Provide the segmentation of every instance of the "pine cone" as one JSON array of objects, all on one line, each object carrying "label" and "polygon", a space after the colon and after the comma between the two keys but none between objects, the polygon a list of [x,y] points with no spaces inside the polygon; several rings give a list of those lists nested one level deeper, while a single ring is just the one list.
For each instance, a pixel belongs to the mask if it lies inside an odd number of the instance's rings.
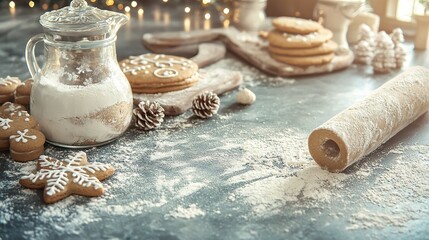
[{"label": "pine cone", "polygon": [[216,114],[219,108],[220,100],[218,96],[215,93],[211,92],[204,92],[194,98],[193,103],[192,110],[195,115],[201,118],[207,118],[211,117],[215,114]]},{"label": "pine cone", "polygon": [[141,101],[138,106],[138,107],[133,110],[133,113],[135,117],[135,126],[144,130],[150,130],[156,128],[160,126],[164,119],[164,110],[160,105],[159,103],[155,102],[145,101]]}]

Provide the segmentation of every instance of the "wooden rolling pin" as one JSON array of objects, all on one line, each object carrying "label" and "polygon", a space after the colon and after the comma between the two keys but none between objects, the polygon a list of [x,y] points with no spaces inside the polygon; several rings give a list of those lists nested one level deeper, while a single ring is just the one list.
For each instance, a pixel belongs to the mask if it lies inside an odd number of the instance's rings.
[{"label": "wooden rolling pin", "polygon": [[429,69],[422,67],[412,67],[384,84],[363,100],[353,105],[335,116],[314,130],[310,135],[308,141],[309,150],[311,155],[318,164],[323,168],[333,172],[340,172],[377,148],[418,118],[429,109]]}]

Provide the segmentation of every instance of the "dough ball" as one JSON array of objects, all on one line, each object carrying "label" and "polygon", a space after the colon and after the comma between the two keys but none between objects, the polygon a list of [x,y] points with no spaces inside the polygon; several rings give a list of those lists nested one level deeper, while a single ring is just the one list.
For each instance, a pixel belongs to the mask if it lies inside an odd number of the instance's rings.
[{"label": "dough ball", "polygon": [[248,105],[252,104],[256,100],[256,96],[253,92],[248,89],[243,89],[238,92],[236,97],[236,101],[241,104]]}]

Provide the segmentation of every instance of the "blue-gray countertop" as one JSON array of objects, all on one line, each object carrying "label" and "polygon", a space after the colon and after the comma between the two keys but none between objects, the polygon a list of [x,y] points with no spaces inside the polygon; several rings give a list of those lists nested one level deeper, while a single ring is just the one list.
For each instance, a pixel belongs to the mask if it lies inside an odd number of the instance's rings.
[{"label": "blue-gray countertop", "polygon": [[[22,164],[12,161],[6,153],[0,154],[0,239],[267,239],[429,239],[429,118],[427,113],[378,149],[343,173],[335,174],[321,170],[308,154],[306,140],[311,130],[363,97],[399,72],[382,75],[373,75],[369,67],[356,66],[334,73],[289,79],[268,76],[249,66],[230,54],[226,59],[209,67],[234,69],[243,72],[246,86],[256,93],[257,101],[252,105],[245,107],[235,104],[235,92],[221,96],[221,105],[218,116],[207,120],[195,119],[190,112],[173,118],[168,118],[157,131],[141,132],[132,128],[120,139],[106,146],[85,150],[90,160],[113,164],[117,171],[113,176],[103,182],[106,188],[105,195],[99,198],[71,197],[52,205],[43,204],[42,191],[22,188],[17,182],[21,176],[34,169],[35,162]],[[30,77],[24,59],[24,47],[30,37],[42,31],[37,19],[41,12],[18,9],[12,18],[7,10],[0,10],[0,76],[18,76],[22,79]],[[143,22],[134,13],[130,23],[122,28],[118,35],[117,53],[119,59],[146,52],[140,44],[141,34],[148,32],[183,29],[182,9],[165,8],[153,9],[147,8]],[[410,57],[405,67],[418,64],[429,67],[428,52],[415,52],[411,43],[406,44]],[[73,151],[47,145],[46,155],[61,158]]]}]

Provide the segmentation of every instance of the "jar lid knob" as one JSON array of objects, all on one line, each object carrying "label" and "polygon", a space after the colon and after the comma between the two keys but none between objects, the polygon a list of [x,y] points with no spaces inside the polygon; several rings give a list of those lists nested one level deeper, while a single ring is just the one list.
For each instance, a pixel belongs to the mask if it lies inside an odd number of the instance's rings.
[{"label": "jar lid knob", "polygon": [[70,5],[73,8],[84,8],[88,6],[86,1],[84,0],[73,0]]}]

